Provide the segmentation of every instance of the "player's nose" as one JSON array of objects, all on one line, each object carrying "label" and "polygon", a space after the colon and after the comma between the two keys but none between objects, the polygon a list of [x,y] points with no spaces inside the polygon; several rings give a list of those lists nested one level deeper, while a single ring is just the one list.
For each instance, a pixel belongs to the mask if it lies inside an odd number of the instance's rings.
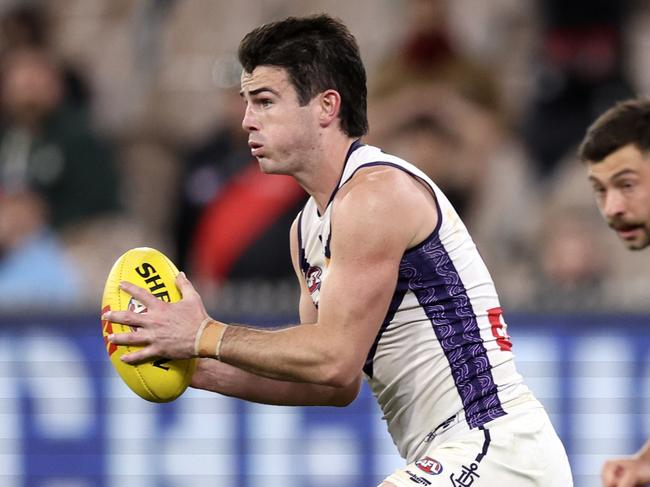
[{"label": "player's nose", "polygon": [[246,108],[242,122],[242,128],[248,133],[259,130],[259,123],[258,121],[252,112],[249,104]]},{"label": "player's nose", "polygon": [[619,192],[615,191],[609,191],[606,196],[604,200],[603,207],[603,212],[606,217],[611,218],[623,215],[626,211],[626,203],[625,199]]}]

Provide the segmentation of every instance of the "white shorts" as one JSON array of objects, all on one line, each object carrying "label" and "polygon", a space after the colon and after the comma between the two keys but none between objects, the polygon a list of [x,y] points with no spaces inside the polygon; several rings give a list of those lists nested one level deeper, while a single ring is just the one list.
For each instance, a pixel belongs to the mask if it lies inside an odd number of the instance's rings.
[{"label": "white shorts", "polygon": [[573,483],[567,455],[544,409],[540,407],[511,413],[490,422],[478,429],[470,430],[464,421],[457,423],[435,437],[418,460],[395,472],[384,480],[398,487],[430,486],[461,487],[492,487],[496,486],[529,487],[572,487]]}]

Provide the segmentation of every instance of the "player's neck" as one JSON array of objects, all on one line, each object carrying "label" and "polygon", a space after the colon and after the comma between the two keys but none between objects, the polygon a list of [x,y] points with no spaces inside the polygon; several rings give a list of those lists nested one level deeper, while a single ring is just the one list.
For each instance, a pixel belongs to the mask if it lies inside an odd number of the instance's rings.
[{"label": "player's neck", "polygon": [[347,155],[351,145],[356,139],[341,134],[331,138],[327,143],[323,145],[317,155],[304,172],[295,175],[296,179],[305,190],[309,194],[315,199],[318,209],[322,213],[328,205],[331,196],[339,182],[343,171]]}]

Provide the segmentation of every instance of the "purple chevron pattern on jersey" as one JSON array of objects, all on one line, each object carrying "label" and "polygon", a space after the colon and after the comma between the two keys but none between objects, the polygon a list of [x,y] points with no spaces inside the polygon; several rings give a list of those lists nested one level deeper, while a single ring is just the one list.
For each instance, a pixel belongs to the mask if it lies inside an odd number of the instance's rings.
[{"label": "purple chevron pattern on jersey", "polygon": [[472,306],[459,275],[447,252],[435,233],[420,246],[406,253],[400,264],[400,279],[407,280],[409,289],[414,293],[432,324],[435,333],[448,360],[456,387],[464,407],[467,422],[472,427],[479,427],[496,418],[506,414],[502,408],[497,392],[497,388],[491,372],[491,367]]}]

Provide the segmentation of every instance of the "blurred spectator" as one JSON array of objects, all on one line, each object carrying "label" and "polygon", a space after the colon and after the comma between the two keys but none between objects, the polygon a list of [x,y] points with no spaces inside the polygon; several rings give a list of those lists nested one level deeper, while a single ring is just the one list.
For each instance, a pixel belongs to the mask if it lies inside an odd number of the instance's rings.
[{"label": "blurred spectator", "polygon": [[626,64],[627,54],[623,36],[627,23],[631,3],[626,0],[617,1],[603,0],[576,0],[569,2],[561,0],[539,0],[543,25],[540,58],[534,61],[538,68],[536,88],[524,126],[523,135],[540,179],[545,179],[553,174],[560,159],[580,141],[583,133],[593,119],[616,101],[630,97],[633,93]]},{"label": "blurred spectator", "polygon": [[[409,8],[409,28],[404,39],[375,75],[369,102],[370,133],[368,138],[370,142],[402,155],[421,167],[445,192],[463,218],[466,219],[482,177],[485,155],[493,149],[496,142],[499,102],[496,84],[490,73],[455,50],[447,29],[449,2],[445,0],[410,0],[407,4]],[[429,143],[436,146],[421,152],[421,158],[410,154],[402,154],[391,144],[393,136],[419,138],[421,142],[409,141],[399,145],[407,148],[414,142],[419,146]]]},{"label": "blurred spectator", "polygon": [[0,73],[0,94],[2,105],[2,120],[0,126],[0,187],[8,191],[29,187],[33,188],[42,194],[51,211],[51,221],[55,228],[59,229],[105,212],[117,209],[118,179],[114,167],[111,147],[91,130],[89,120],[84,112],[64,103],[62,79],[59,66],[42,51],[34,50],[18,50],[5,56]]},{"label": "blurred spectator", "polygon": [[0,194],[0,309],[32,309],[38,306],[73,306],[78,304],[80,287],[79,277],[74,266],[68,259],[62,245],[47,223],[47,211],[46,204],[38,194],[28,190]]},{"label": "blurred spectator", "polygon": [[123,213],[98,216],[68,229],[63,236],[67,250],[84,281],[82,292],[84,304],[96,308],[103,290],[104,278],[115,261],[126,249],[142,246],[155,247],[176,261],[171,223],[178,200],[177,187],[179,163],[173,150],[149,135],[139,134],[128,140],[121,141],[117,158],[120,177],[122,181],[120,197],[124,209]]},{"label": "blurred spectator", "polygon": [[540,223],[539,236],[537,243],[537,269],[534,278],[536,286],[530,305],[533,309],[552,311],[570,311],[578,309],[594,309],[607,298],[605,284],[610,268],[610,264],[607,252],[601,242],[593,237],[597,230],[598,220],[594,212],[580,207],[565,206],[561,204],[547,209]]},{"label": "blurred spectator", "polygon": [[[382,64],[372,78],[371,95],[380,101],[383,96],[390,96],[407,85],[412,86],[428,85],[432,83],[441,83],[451,85],[463,97],[480,106],[492,111],[500,109],[500,97],[496,82],[490,70],[464,55],[456,48],[449,31],[449,20],[450,0],[406,0],[408,27],[403,39],[396,48]],[[404,109],[408,110],[411,106],[405,105]]]},{"label": "blurred spectator", "polygon": [[504,124],[505,117],[494,74],[456,49],[447,30],[449,2],[445,0],[412,0],[408,2],[411,21],[405,40],[380,71],[369,102],[370,133],[369,141],[412,162],[430,176],[444,191],[471,231],[484,257],[499,280],[509,284],[511,272],[519,272],[522,262],[528,258],[526,246],[533,231],[539,202],[532,180],[524,150]]},{"label": "blurred spectator", "polygon": [[[18,3],[4,12],[0,19],[0,57],[7,56],[16,51],[28,49],[34,49],[46,52],[50,52],[51,38],[51,19],[44,2],[27,1]],[[66,63],[61,63],[60,70],[63,81],[63,89],[66,102],[81,109],[87,109],[90,99],[89,87],[80,72],[71,65]]]},{"label": "blurred spectator", "polygon": [[[121,145],[118,160],[122,184],[121,200],[125,211],[129,217],[138,222],[150,239],[150,245],[172,250],[174,245],[170,224],[174,218],[179,199],[178,190],[178,182],[181,166],[176,151],[154,137],[140,136],[130,141],[123,141]],[[176,258],[175,253],[170,253],[170,257]]]},{"label": "blurred spectator", "polygon": [[433,81],[428,84],[421,83],[412,87],[406,83],[396,93],[380,102],[377,109],[371,109],[371,133],[369,138],[383,148],[394,152],[412,162],[425,172],[444,190],[456,209],[468,221],[488,168],[487,159],[499,142],[499,128],[493,114],[473,103],[463,96],[454,85]]}]

